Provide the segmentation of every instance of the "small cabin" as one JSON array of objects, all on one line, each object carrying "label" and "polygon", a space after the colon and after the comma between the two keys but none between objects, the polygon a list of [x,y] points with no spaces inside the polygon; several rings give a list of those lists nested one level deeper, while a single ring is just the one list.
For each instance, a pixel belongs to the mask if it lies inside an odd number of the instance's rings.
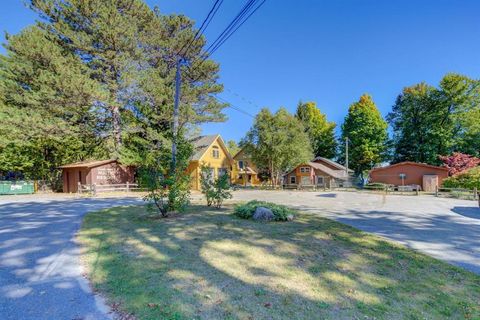
[{"label": "small cabin", "polygon": [[111,159],[110,160],[90,161],[79,162],[65,165],[59,167],[63,172],[63,193],[77,193],[79,183],[83,185],[104,185],[134,183],[134,168],[130,166],[122,166],[117,160]]},{"label": "small cabin", "polygon": [[435,166],[422,163],[410,162],[403,162],[387,166],[373,169],[370,173],[370,182],[375,183],[383,183],[398,186],[419,186],[423,191],[434,192],[436,188],[441,186],[443,182],[448,176],[448,169],[444,167]]}]

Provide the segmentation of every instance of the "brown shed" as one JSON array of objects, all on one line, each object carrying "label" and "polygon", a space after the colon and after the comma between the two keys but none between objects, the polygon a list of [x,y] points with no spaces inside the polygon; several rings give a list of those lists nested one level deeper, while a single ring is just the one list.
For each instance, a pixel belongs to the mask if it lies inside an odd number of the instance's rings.
[{"label": "brown shed", "polygon": [[410,162],[403,162],[384,167],[373,169],[370,173],[370,182],[390,184],[395,186],[408,185],[420,185],[424,191],[433,192],[437,186],[441,186],[444,179],[448,177],[448,168],[435,166],[422,163]]},{"label": "brown shed", "polygon": [[117,184],[134,183],[134,168],[129,166],[122,166],[117,160],[111,159],[112,160],[89,161],[74,163],[61,166],[59,168],[63,170],[63,192],[68,193],[75,193],[78,189],[78,183],[90,185],[92,184],[101,185]]}]

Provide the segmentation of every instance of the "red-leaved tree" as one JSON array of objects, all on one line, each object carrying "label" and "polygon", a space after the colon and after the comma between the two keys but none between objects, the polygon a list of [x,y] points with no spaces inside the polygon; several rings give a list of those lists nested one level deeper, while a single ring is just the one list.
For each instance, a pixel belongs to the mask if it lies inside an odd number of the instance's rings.
[{"label": "red-leaved tree", "polygon": [[471,168],[475,167],[480,164],[480,159],[470,155],[456,152],[451,155],[447,156],[441,156],[439,157],[443,162],[445,166],[449,169],[449,175],[452,176],[467,170]]}]

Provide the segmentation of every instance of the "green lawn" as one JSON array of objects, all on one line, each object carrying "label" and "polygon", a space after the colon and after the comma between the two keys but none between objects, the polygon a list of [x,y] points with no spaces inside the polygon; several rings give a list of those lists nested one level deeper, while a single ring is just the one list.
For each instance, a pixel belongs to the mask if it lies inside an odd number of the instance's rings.
[{"label": "green lawn", "polygon": [[217,210],[201,206],[193,206],[183,215],[165,219],[154,219],[141,207],[122,207],[91,213],[85,219],[79,238],[85,246],[84,260],[89,269],[89,276],[96,290],[100,291],[119,309],[141,319],[446,319],[480,319],[480,277],[458,268],[336,222],[308,214],[302,214],[293,222],[259,223],[234,217],[231,213],[232,208]]}]

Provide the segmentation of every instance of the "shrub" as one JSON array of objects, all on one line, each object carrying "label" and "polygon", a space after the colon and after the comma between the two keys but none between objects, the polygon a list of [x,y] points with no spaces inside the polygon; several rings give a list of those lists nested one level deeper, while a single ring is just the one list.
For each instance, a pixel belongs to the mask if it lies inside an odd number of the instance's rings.
[{"label": "shrub", "polygon": [[246,203],[236,205],[234,209],[234,214],[239,217],[245,219],[251,219],[257,207],[263,207],[267,208],[271,210],[275,217],[275,221],[287,221],[289,215],[295,215],[295,211],[283,205],[276,204],[268,202],[253,200]]},{"label": "shrub", "polygon": [[369,183],[365,185],[366,190],[367,189],[374,190],[385,190],[389,186],[388,184],[375,182],[376,183]]},{"label": "shrub", "polygon": [[465,172],[452,177],[448,178],[443,181],[443,186],[447,188],[458,188],[473,189],[475,188],[480,189],[480,167],[476,167]]},{"label": "shrub", "polygon": [[205,196],[207,202],[207,206],[214,206],[220,209],[225,199],[229,199],[232,198],[230,183],[228,174],[224,174],[215,179],[213,177],[212,171],[209,167],[203,166],[201,168],[201,186],[202,192]]}]

